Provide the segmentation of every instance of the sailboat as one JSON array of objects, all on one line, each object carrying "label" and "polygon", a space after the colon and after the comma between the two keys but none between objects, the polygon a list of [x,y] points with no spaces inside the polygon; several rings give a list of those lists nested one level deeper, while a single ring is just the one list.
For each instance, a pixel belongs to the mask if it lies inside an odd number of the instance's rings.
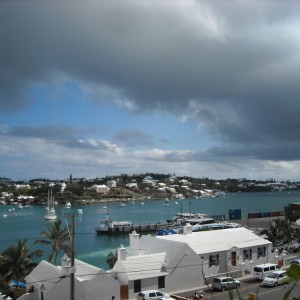
[{"label": "sailboat", "polygon": [[47,213],[44,217],[45,220],[53,220],[57,219],[57,217],[54,207],[54,200],[52,194],[52,190],[51,190],[49,191],[48,192],[48,206]]},{"label": "sailboat", "polygon": [[123,207],[127,206],[126,205],[125,201],[121,201],[119,205],[119,206]]},{"label": "sailboat", "polygon": [[6,218],[7,216],[5,209],[5,205],[4,208],[3,218]]}]

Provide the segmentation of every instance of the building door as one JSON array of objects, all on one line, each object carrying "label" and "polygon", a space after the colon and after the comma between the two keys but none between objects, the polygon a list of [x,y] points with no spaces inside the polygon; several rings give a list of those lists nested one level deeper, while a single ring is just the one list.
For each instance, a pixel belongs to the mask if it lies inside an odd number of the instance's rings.
[{"label": "building door", "polygon": [[120,288],[120,295],[121,293],[120,298],[123,299],[128,299],[128,285],[122,285]]},{"label": "building door", "polygon": [[232,266],[236,266],[237,262],[236,256],[236,252],[231,252],[231,264]]}]

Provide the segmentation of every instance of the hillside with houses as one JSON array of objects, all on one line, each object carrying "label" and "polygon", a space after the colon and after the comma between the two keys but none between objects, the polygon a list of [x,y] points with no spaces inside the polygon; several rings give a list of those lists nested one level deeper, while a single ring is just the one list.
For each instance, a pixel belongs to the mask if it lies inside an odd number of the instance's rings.
[{"label": "hillside with houses", "polygon": [[133,199],[137,200],[146,199],[152,199],[173,198],[178,199],[182,198],[221,197],[229,193],[250,192],[260,192],[262,191],[271,192],[275,190],[285,190],[298,189],[300,186],[300,182],[291,182],[288,180],[278,182],[273,179],[266,180],[230,179],[217,180],[206,178],[179,177],[174,174],[159,174],[147,173],[131,175],[123,174],[116,176],[109,176],[89,179],[85,178],[73,178],[71,174],[68,179],[53,180],[42,178],[25,181],[16,181],[6,178],[0,178],[0,182],[1,204],[6,203],[19,202],[31,204],[45,203],[49,188],[51,188],[55,199],[58,203],[68,201],[88,204],[101,201],[118,201],[124,199]]}]

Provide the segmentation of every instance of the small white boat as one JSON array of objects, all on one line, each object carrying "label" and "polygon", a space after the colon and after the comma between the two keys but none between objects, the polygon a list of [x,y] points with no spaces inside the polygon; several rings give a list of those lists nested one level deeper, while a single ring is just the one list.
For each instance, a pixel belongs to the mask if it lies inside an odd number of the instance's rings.
[{"label": "small white boat", "polygon": [[169,206],[169,201],[170,200],[166,199],[164,204],[165,206]]},{"label": "small white boat", "polygon": [[126,204],[123,200],[122,203],[121,201],[119,206],[124,207],[126,206]]},{"label": "small white boat", "polygon": [[20,202],[17,207],[19,208],[17,209],[23,209],[23,206]]},{"label": "small white boat", "polygon": [[8,209],[9,215],[12,216],[16,216],[15,208],[10,208],[12,209]]},{"label": "small white boat", "polygon": [[77,211],[77,215],[80,216],[83,214],[83,210],[82,209],[78,209]]},{"label": "small white boat", "polygon": [[47,212],[45,216],[44,215],[44,220],[49,221],[58,219],[57,218],[57,217],[54,206],[54,200],[52,194],[52,190],[50,191],[48,191],[48,203]]},{"label": "small white boat", "polygon": [[6,218],[7,216],[7,215],[5,211],[5,206],[4,209],[3,218]]},{"label": "small white boat", "polygon": [[67,201],[64,207],[64,208],[69,209],[71,208],[71,204],[70,201]]}]

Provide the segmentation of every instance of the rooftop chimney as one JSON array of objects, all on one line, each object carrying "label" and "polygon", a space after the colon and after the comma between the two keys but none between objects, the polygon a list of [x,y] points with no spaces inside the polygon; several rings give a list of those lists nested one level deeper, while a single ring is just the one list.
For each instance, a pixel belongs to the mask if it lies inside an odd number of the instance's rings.
[{"label": "rooftop chimney", "polygon": [[119,249],[118,247],[118,259],[119,261],[124,260],[126,260],[126,249],[123,245],[120,245]]},{"label": "rooftop chimney", "polygon": [[186,223],[186,224],[183,229],[183,232],[185,235],[193,233],[192,232],[192,225],[190,223]]},{"label": "rooftop chimney", "polygon": [[140,236],[136,231],[132,231],[132,232],[133,233],[129,234],[130,238],[130,255],[133,256],[139,255],[140,253],[139,236]]}]

